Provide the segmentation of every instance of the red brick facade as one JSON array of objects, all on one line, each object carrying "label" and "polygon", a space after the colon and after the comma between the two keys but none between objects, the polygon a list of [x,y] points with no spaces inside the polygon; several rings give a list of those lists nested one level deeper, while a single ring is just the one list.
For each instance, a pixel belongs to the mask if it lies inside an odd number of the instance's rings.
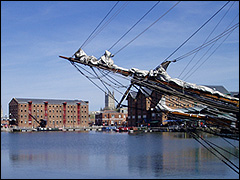
[{"label": "red brick facade", "polygon": [[[128,95],[127,100],[128,98],[128,125],[131,126],[149,125],[150,124],[153,126],[159,126],[162,122],[162,113],[158,113],[154,111],[155,107],[161,98],[162,96],[160,93],[156,92],[148,92],[143,90],[139,90],[138,93],[134,92]],[[165,119],[165,114],[164,117]]]},{"label": "red brick facade", "polygon": [[53,100],[35,99],[13,98],[9,104],[9,114],[10,118],[15,118],[17,123],[18,127],[25,128],[35,128],[39,126],[39,125],[29,114],[33,116],[38,120],[43,119],[47,120],[47,126],[45,127],[52,128],[70,128],[87,127],[89,122],[89,108],[88,101],[74,100]]},{"label": "red brick facade", "polygon": [[168,114],[164,113],[165,112],[156,111],[156,106],[163,97],[164,97],[166,105],[167,106],[172,109],[190,108],[196,105],[196,103],[189,101],[184,100],[176,96],[164,95],[156,91],[152,91],[145,89],[141,89],[137,92],[133,92],[129,94],[127,98],[128,100],[128,125],[131,126],[149,125],[154,126],[159,126],[162,124],[166,124],[165,120],[169,119],[168,118]]},{"label": "red brick facade", "polygon": [[118,126],[122,126],[127,125],[127,120],[126,122],[128,114],[126,113],[122,113],[114,111],[108,110],[105,111],[101,112],[95,115],[95,125],[102,125],[109,126],[113,126],[117,125]]}]

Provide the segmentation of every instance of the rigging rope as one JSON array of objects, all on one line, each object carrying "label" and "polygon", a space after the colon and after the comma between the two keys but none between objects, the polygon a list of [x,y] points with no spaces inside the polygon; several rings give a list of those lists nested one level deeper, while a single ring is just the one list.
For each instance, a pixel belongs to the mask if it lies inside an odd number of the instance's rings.
[{"label": "rigging rope", "polygon": [[[110,76],[113,80],[119,84],[118,86],[121,87],[126,87],[126,88],[128,87],[124,85],[114,78]],[[111,83],[116,85],[117,87],[117,84],[115,83],[106,76],[105,78],[109,80]],[[101,74],[103,74],[103,70],[98,69]]]},{"label": "rigging rope", "polygon": [[[207,142],[200,136],[196,133],[192,132],[190,132],[195,140],[199,142],[202,145],[215,156],[223,162],[225,163],[223,164],[225,164],[237,173],[239,174],[239,167],[238,167],[227,158],[215,148]],[[221,159],[220,157],[205,145],[197,139],[197,137],[201,139],[207,144],[220,155],[226,160]],[[231,164],[229,164],[225,161],[227,161]],[[231,166],[233,166],[237,169],[235,169]]]},{"label": "rigging rope", "polygon": [[[119,2],[119,1],[116,3],[115,4],[103,19],[92,32],[81,46],[80,49],[84,46],[89,39],[97,29],[107,17]],[[74,55],[73,53],[72,58]]]},{"label": "rigging rope", "polygon": [[[209,38],[219,25],[222,21],[223,19],[229,11],[234,4],[236,2],[234,1],[230,7],[228,9],[221,19],[219,21],[217,24],[205,40],[203,44],[206,43],[206,42]],[[193,60],[195,58],[199,51],[197,51],[194,55],[193,57],[188,63],[182,71],[178,77],[179,79],[182,74]]]},{"label": "rigging rope", "polygon": [[[196,70],[192,72],[189,76],[184,79],[186,80],[187,79],[201,67],[213,54],[223,43],[224,42],[225,42],[228,37],[230,36],[233,31],[232,30],[230,34],[228,34],[228,36],[222,41],[221,45],[220,43],[219,46],[207,57],[205,61],[201,62],[203,63],[199,65]],[[214,45],[214,44],[213,43],[213,45]]]},{"label": "rigging rope", "polygon": [[[110,90],[106,87],[105,83],[106,84],[111,87],[112,87],[111,84],[107,83],[101,79],[97,73],[96,73],[92,67],[91,67],[96,76],[93,78],[91,78],[82,72],[79,68],[83,69],[84,70],[90,74],[92,75],[92,73],[83,68],[76,63],[70,61],[73,66],[84,76],[88,79],[97,87],[103,92],[105,93],[106,91],[103,89],[92,80],[93,79],[99,79],[106,89],[109,91]],[[117,89],[113,87],[113,89],[120,93],[122,95],[124,94]],[[118,104],[118,102],[114,97],[114,99]]]},{"label": "rigging rope", "polygon": [[[77,66],[87,72],[91,75],[95,77],[90,77],[86,75],[83,75],[89,79],[98,79],[107,84],[107,85],[112,87],[121,94],[123,92],[118,91],[118,89],[116,89],[110,84],[106,82],[101,79],[103,77],[105,77],[105,75],[101,76],[97,75],[93,75],[92,73],[87,70],[83,68],[79,65],[77,64],[78,65],[74,64]],[[124,87],[123,85],[122,87]],[[117,88],[119,88],[118,86]]]},{"label": "rigging rope", "polygon": [[150,13],[157,4],[161,2],[159,0],[148,12],[144,14],[145,15],[141,17],[128,31],[119,38],[117,42],[112,45],[108,50],[109,51],[124,37],[139,23],[146,15]]},{"label": "rigging rope", "polygon": [[[179,3],[180,2],[178,2],[163,15],[152,24],[146,29],[131,41],[124,47],[117,52],[118,53],[120,51],[132,42],[149,28],[164,16]],[[105,91],[92,81],[90,77],[86,76],[83,72],[81,72],[79,68],[75,67],[77,66],[73,63],[75,62],[71,62],[73,66],[78,69],[79,72],[87,78],[100,89],[104,92],[105,92]],[[92,67],[91,67],[95,74],[97,79],[99,79],[105,87],[107,90],[108,88],[106,86],[107,83],[101,79],[93,69]],[[85,44],[90,37],[95,31],[97,29],[97,27],[94,31],[84,43],[83,45]],[[139,20],[127,33],[139,22],[141,21]],[[124,36],[122,36],[118,42],[127,34],[125,32]],[[138,82],[144,83],[143,81],[139,81],[138,79]],[[144,84],[150,85],[150,83],[146,83]],[[174,91],[171,91],[172,94],[174,94]],[[174,95],[178,95],[180,94],[176,94]],[[116,6],[115,4],[114,8]],[[154,8],[156,6],[155,4]],[[144,17],[146,15],[145,13]],[[103,21],[100,23],[101,24]],[[102,76],[103,77],[106,75]],[[108,80],[110,81],[109,78]],[[162,92],[161,90],[160,92]],[[114,45],[115,47],[115,44]],[[100,72],[101,74],[101,71]],[[115,100],[116,102],[116,99]]]},{"label": "rigging rope", "polygon": [[[196,68],[194,72],[193,72],[186,78],[185,77],[190,73],[193,69],[202,59],[208,52],[215,44],[217,41],[211,46],[208,50],[196,63],[191,69],[192,70],[187,71],[189,72],[182,78],[184,78],[186,79],[185,80],[189,78],[193,73],[197,71],[197,69],[199,69],[211,56],[223,43],[230,35],[233,31],[232,30],[229,34],[223,41],[215,50],[215,51],[213,51],[211,55],[200,65]],[[229,27],[236,18],[237,16],[238,18],[239,12],[236,17],[235,15],[235,17],[232,22],[231,22],[227,28]]]},{"label": "rigging rope", "polygon": [[96,86],[102,91],[105,93],[105,91],[99,86],[95,83],[92,81],[94,80],[92,80],[87,76],[78,68],[77,67],[74,62],[71,62],[72,65],[84,76],[88,79],[91,81],[89,82],[91,82]]},{"label": "rigging rope", "polygon": [[135,40],[141,35],[145,32],[152,26],[162,18],[169,12],[177,5],[181,2],[180,1],[178,2],[173,6],[166,12],[154,22],[143,31],[134,38],[120,49],[116,52],[112,54],[114,54],[115,55],[119,53],[121,51],[131,43]]},{"label": "rigging rope", "polygon": [[107,22],[106,21],[104,25],[102,25],[102,26],[91,38],[88,43],[98,35],[103,29],[107,27],[107,26],[120,12],[126,7],[129,2],[125,2],[115,13],[116,14],[112,15],[112,16]]},{"label": "rigging rope", "polygon": [[231,152],[221,147],[210,141],[205,139],[206,142],[210,143],[215,146],[222,150],[223,151],[227,153],[232,155],[233,156],[237,158],[239,158],[239,156],[234,154]]},{"label": "rigging rope", "polygon": [[81,46],[80,48],[82,48],[89,39],[97,29],[107,17],[109,15],[119,2],[118,0],[115,4],[107,14],[97,26],[85,41]]},{"label": "rigging rope", "polygon": [[[200,27],[188,38],[172,53],[162,62],[165,62],[178,50],[185,44],[198,32],[212,19],[214,18],[212,17],[215,17],[227,4],[231,1],[228,1],[228,2],[223,5],[225,6],[223,6],[212,16],[210,17],[212,18],[210,18]],[[158,69],[160,67],[158,66],[154,69]]]},{"label": "rigging rope", "polygon": [[203,44],[197,48],[196,48],[193,50],[173,60],[178,61],[179,61],[184,58],[204,48],[218,40],[223,37],[230,33],[239,26],[239,23],[237,23],[231,27],[220,34],[207,42]]},{"label": "rigging rope", "polygon": [[[82,72],[81,72],[79,68],[77,68],[77,66],[72,62],[71,61],[72,65],[74,65],[76,67],[79,72],[87,78],[96,86],[105,93],[105,91],[99,86],[95,83],[87,76]],[[150,84],[148,83],[147,82],[145,83],[149,85],[147,86],[148,88]],[[100,80],[103,84],[104,84],[102,80]],[[117,102],[118,102],[115,98],[114,100]],[[122,92],[119,93],[124,94]],[[161,92],[162,94],[162,91],[158,91]],[[138,82],[140,81],[138,80],[137,80]],[[108,84],[109,86],[111,85],[109,84]],[[223,120],[222,123],[224,123]],[[100,79],[99,77],[98,79]],[[142,80],[141,82],[143,82]]]},{"label": "rigging rope", "polygon": [[[108,91],[109,93],[110,91],[103,81],[102,80],[101,78],[98,78],[101,82]],[[91,68],[92,70],[96,75],[98,77],[98,75],[94,69],[93,68],[92,66]],[[113,99],[117,102],[118,104],[118,102],[114,96]]]}]

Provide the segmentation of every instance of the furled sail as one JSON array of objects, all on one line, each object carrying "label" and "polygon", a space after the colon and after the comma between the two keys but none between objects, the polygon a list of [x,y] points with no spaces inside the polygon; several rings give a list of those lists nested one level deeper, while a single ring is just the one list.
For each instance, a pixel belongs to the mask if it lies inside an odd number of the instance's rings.
[{"label": "furled sail", "polygon": [[67,59],[71,61],[79,63],[90,66],[104,69],[119,73],[125,76],[131,76],[135,78],[153,78],[162,82],[168,83],[169,85],[174,84],[181,88],[185,90],[191,89],[192,90],[196,90],[197,92],[201,92],[210,94],[215,95],[218,97],[221,97],[225,99],[232,100],[229,102],[232,102],[236,104],[238,104],[239,98],[232,97],[228,95],[226,95],[216,90],[214,90],[208,87],[191,83],[186,82],[177,78],[171,78],[167,72],[166,71],[167,66],[169,65],[171,61],[167,61],[167,63],[164,63],[160,65],[158,69],[149,71],[147,70],[142,70],[135,68],[128,69],[121,67],[117,66],[112,59],[113,55],[108,51],[106,50],[103,56],[99,59],[93,56],[89,56],[81,49],[79,49],[75,54],[75,58],[69,58],[61,56],[60,57]]},{"label": "furled sail", "polygon": [[[176,110],[170,108],[165,105],[163,96],[157,105],[156,104],[155,110],[157,111],[169,113],[177,117],[182,118],[188,118],[203,119],[214,122],[219,122],[219,121],[229,124],[226,126],[231,126],[232,122],[236,123],[238,121],[239,105],[239,98],[229,96],[218,91],[205,86],[195,84],[186,82],[182,80],[176,78],[172,78],[166,71],[167,68],[172,61],[167,61],[163,63],[157,68],[153,70],[142,70],[135,68],[127,69],[116,65],[113,60],[113,56],[110,52],[106,50],[103,56],[98,59],[93,56],[89,56],[80,48],[74,55],[76,57],[69,57],[59,56],[72,62],[79,63],[84,65],[101,69],[109,71],[123,75],[131,77],[131,84],[127,90],[122,98],[121,102],[127,95],[132,85],[136,85],[147,88],[151,90],[155,90],[164,94],[176,96],[187,100],[188,101],[197,102],[199,106],[194,107],[186,109],[186,108]],[[205,110],[212,113],[199,113]],[[218,115],[214,115],[215,111]]]}]

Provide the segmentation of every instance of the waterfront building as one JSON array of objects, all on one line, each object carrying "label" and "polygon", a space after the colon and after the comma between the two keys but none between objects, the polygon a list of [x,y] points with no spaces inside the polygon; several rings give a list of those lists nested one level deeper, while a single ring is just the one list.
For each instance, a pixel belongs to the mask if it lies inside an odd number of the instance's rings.
[{"label": "waterfront building", "polygon": [[235,91],[234,92],[230,92],[231,96],[234,97],[239,98],[239,92]]},{"label": "waterfront building", "polygon": [[203,85],[206,86],[214,90],[216,90],[226,95],[230,95],[231,97],[231,93],[223,86],[219,85]]},{"label": "waterfront building", "polygon": [[13,98],[9,104],[9,114],[10,118],[16,119],[16,126],[23,128],[35,128],[39,126],[39,123],[36,122],[33,117],[34,117],[39,121],[42,119],[46,120],[47,124],[46,125],[47,128],[74,128],[87,127],[89,122],[88,123],[89,117],[89,102],[80,100],[71,100],[49,99],[43,99],[21,98]]},{"label": "waterfront building", "polygon": [[9,127],[9,121],[10,123],[9,118],[5,117],[3,117],[2,115],[1,120],[1,128],[5,128]]},{"label": "waterfront building", "polygon": [[125,112],[126,113],[119,112],[112,110],[105,110],[100,112],[95,115],[95,125],[113,126],[126,126],[127,124],[127,117],[129,115]]},{"label": "waterfront building", "polygon": [[162,122],[163,117],[165,117],[165,114],[156,112],[155,107],[161,98],[162,96],[159,92],[148,90],[150,89],[145,88],[143,89],[139,89],[139,91],[137,92],[130,92],[127,98],[128,102],[128,125],[131,126],[149,125],[151,123],[152,126],[159,126]]},{"label": "waterfront building", "polygon": [[[167,124],[169,119],[174,119],[174,117],[170,117],[167,113],[161,112],[159,112],[156,108],[156,107],[159,102],[159,101],[164,99],[164,102],[166,106],[172,109],[181,109],[195,108],[195,110],[198,110],[198,107],[202,105],[194,101],[186,100],[176,96],[163,94],[146,88],[142,88],[137,92],[130,92],[127,97],[128,103],[128,125],[131,126],[136,126],[145,125],[150,126],[148,125],[155,126],[159,126]],[[224,86],[220,86],[206,85],[207,86],[222,93],[227,95],[231,95],[231,94]],[[238,94],[240,93],[236,93],[234,94]]]},{"label": "waterfront building", "polygon": [[190,108],[195,106],[199,104],[190,101],[186,101],[178,97],[169,95],[165,95],[159,92],[150,90],[146,88],[142,88],[144,89],[139,89],[139,91],[137,92],[130,92],[127,98],[128,102],[128,125],[131,126],[138,126],[142,125],[147,126],[159,126],[167,124],[167,120],[169,119],[168,114],[163,112],[159,112],[156,108],[157,105],[161,99],[164,99],[165,103],[166,106],[171,108],[172,109]]},{"label": "waterfront building", "polygon": [[89,114],[89,123],[90,125],[94,125],[95,123],[95,118],[96,114],[100,113],[100,111],[90,111]]}]

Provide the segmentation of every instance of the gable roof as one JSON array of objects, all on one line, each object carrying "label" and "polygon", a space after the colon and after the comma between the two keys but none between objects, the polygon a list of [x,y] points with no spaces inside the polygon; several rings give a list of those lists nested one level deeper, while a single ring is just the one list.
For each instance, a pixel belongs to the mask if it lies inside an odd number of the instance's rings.
[{"label": "gable roof", "polygon": [[239,98],[239,92],[237,92],[233,91],[235,92],[230,92],[232,97],[236,97]]},{"label": "gable roof", "polygon": [[145,87],[142,88],[138,90],[142,92],[143,95],[144,93],[145,97],[147,97],[151,96],[152,92],[152,90]]},{"label": "gable roof", "polygon": [[214,90],[216,90],[224,94],[228,95],[232,94],[223,86],[219,85],[204,85]]},{"label": "gable roof", "polygon": [[136,99],[137,93],[136,91],[133,91],[129,92],[129,95],[127,95],[134,99]]}]

